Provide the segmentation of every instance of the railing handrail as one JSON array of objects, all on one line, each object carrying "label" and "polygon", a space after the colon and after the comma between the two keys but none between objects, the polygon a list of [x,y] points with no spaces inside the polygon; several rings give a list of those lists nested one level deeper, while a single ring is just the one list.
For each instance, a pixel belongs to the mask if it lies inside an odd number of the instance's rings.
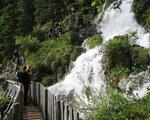
[{"label": "railing handrail", "polygon": [[67,119],[73,120],[71,119],[75,120],[79,120],[79,113],[71,106],[70,106],[63,101],[59,99],[56,98],[59,98],[48,90],[48,87],[46,87],[40,83],[38,82],[33,82],[35,83],[31,83],[30,93],[30,97],[33,101],[34,103],[36,102],[38,106],[41,110],[44,115],[45,120],[69,120]]},{"label": "railing handrail", "polygon": [[[11,99],[9,104],[8,105],[6,110],[5,111],[5,115],[3,119],[6,120],[13,120],[15,118],[16,120],[20,120],[21,117],[18,117],[22,115],[18,115],[20,114],[16,112],[19,112],[14,110],[18,109],[21,111],[19,111],[21,114],[22,110],[22,99],[23,101],[22,96],[23,94],[21,90],[21,84],[15,81],[9,80],[7,80],[8,84],[7,89],[8,93],[9,91],[13,91],[14,93],[14,95],[10,93],[11,94],[7,96],[10,96]],[[18,101],[19,104],[14,104]],[[18,98],[20,97],[21,99]]]}]

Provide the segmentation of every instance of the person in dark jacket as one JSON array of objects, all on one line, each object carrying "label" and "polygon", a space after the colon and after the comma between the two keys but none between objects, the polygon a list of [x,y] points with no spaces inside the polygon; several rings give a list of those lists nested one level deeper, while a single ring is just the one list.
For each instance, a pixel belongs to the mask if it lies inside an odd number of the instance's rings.
[{"label": "person in dark jacket", "polygon": [[30,76],[27,70],[27,67],[25,66],[23,67],[22,78],[22,83],[24,87],[24,104],[27,105],[28,103],[28,93],[31,81],[30,80]]}]

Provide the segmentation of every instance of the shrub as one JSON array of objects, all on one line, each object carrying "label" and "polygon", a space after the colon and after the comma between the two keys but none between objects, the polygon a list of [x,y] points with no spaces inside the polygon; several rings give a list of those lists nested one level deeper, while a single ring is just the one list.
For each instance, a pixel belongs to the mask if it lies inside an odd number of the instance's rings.
[{"label": "shrub", "polygon": [[130,51],[131,53],[131,46],[127,40],[123,40],[115,38],[105,43],[104,47],[106,54],[108,57],[107,62],[106,60],[107,65],[106,66],[111,70],[112,68],[121,67],[130,68],[131,64],[132,66]]},{"label": "shrub", "polygon": [[67,40],[70,41],[71,46],[72,45],[76,45],[77,44],[78,46],[79,42],[79,37],[77,33],[72,31],[70,31],[64,34]]},{"label": "shrub", "polygon": [[133,9],[136,17],[139,23],[145,26],[146,29],[150,30],[150,14],[149,16],[150,10],[150,6],[149,8],[150,1],[148,0],[143,0],[145,1],[139,0],[134,0],[133,5]]},{"label": "shrub", "polygon": [[5,96],[6,95],[2,92],[0,92],[0,105],[6,104],[9,103],[9,98]]},{"label": "shrub", "polygon": [[150,61],[149,49],[144,48],[137,45],[133,45],[131,46],[127,40],[122,37],[117,37],[112,40],[105,43],[104,45],[104,49],[105,55],[102,62],[104,62],[103,66],[106,71],[106,78],[110,83],[111,81],[111,85],[116,86],[119,81],[124,77],[127,77],[129,74],[134,73],[132,74],[137,73],[147,69],[147,66],[150,64],[149,59]]},{"label": "shrub", "polygon": [[130,100],[126,100],[128,99],[124,98],[122,94],[115,91],[109,93],[109,96],[107,98],[103,98],[103,99],[100,104],[97,110],[96,110],[94,115],[89,119],[94,120],[144,120],[149,118],[150,117],[149,110],[147,111],[148,108],[150,104],[149,99],[138,101],[137,102]]},{"label": "shrub", "polygon": [[132,68],[134,72],[136,69],[136,72],[139,72],[143,70],[147,69],[147,67],[150,63],[150,59],[149,50],[148,49],[137,46],[133,46],[132,48],[131,55],[133,66]]},{"label": "shrub", "polygon": [[25,37],[20,36],[16,36],[15,40],[16,38],[15,43],[17,45],[28,45],[33,44],[38,42],[36,38],[35,38],[30,35]]},{"label": "shrub", "polygon": [[112,81],[111,81],[114,87],[115,84],[116,86],[117,84],[121,79],[125,77],[125,78],[130,74],[130,70],[128,68],[118,67],[111,70],[111,77]]}]

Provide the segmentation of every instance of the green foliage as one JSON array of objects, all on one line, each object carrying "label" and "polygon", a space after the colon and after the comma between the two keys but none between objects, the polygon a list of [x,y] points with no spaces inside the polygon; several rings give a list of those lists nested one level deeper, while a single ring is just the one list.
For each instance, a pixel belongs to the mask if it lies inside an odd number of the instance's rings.
[{"label": "green foliage", "polygon": [[133,7],[133,9],[135,13],[136,17],[139,22],[139,23],[143,24],[146,28],[146,29],[150,30],[150,13],[149,15],[150,11],[150,6],[149,8],[150,1],[148,0],[143,0],[145,1],[139,0],[134,0]]},{"label": "green foliage", "polygon": [[25,45],[29,44],[27,45],[33,44],[38,42],[36,38],[35,38],[30,35],[25,37],[20,36],[16,36],[15,40],[16,38],[15,43],[17,45]]},{"label": "green foliage", "polygon": [[82,47],[76,46],[75,48],[74,46],[74,50],[71,54],[71,59],[70,57],[71,61],[75,61],[78,56],[85,51],[84,50]]},{"label": "green foliage", "polygon": [[64,29],[64,31],[74,30],[74,31],[78,29],[79,25],[79,22],[82,22],[79,20],[83,19],[81,18],[82,16],[80,12],[76,12],[76,13],[71,14],[65,17],[63,21],[62,20],[61,24]]},{"label": "green foliage", "polygon": [[33,20],[34,22],[33,15],[33,11],[30,9],[33,8],[31,4],[32,4],[32,1],[26,1],[18,0],[14,1],[6,0],[2,2],[2,4],[0,12],[0,48],[1,53],[0,54],[0,61],[5,62],[9,59],[12,59],[14,50],[16,49],[15,42],[15,36],[22,36],[26,35],[30,32],[31,32],[33,25]]},{"label": "green foliage", "polygon": [[97,46],[102,44],[102,39],[99,35],[95,35],[91,37],[90,37],[88,41],[88,44],[90,48],[93,48]]},{"label": "green foliage", "polygon": [[41,83],[45,86],[49,86],[53,84],[54,78],[53,76],[47,75],[48,76],[44,76],[42,79]]},{"label": "green foliage", "polygon": [[[63,0],[65,1],[59,0],[55,1],[49,0],[51,1],[43,0],[24,0],[26,1],[19,0],[13,1],[7,0],[0,3],[0,46],[0,63],[4,61],[8,62],[8,58],[14,61],[14,55],[13,54],[15,50],[19,50],[19,55],[24,56],[25,60],[25,63],[31,65],[35,70],[40,65],[44,66],[49,67],[50,74],[53,75],[56,80],[61,78],[68,69],[70,61],[74,61],[84,50],[80,46],[84,35],[80,35],[85,28],[90,26],[93,19],[97,14],[98,10],[101,10],[101,7],[104,1],[97,1],[99,0],[92,1],[88,1],[78,0],[74,1],[70,0]],[[97,38],[93,38],[92,46],[98,43]],[[85,34],[84,39],[89,35]],[[7,63],[11,63],[10,61]],[[20,58],[15,58],[16,59]]]},{"label": "green foliage", "polygon": [[123,40],[115,38],[112,40],[111,40],[104,45],[104,47],[105,51],[108,56],[109,59],[106,60],[108,60],[107,63],[108,68],[111,69],[117,67],[121,67],[130,68],[132,62],[131,61],[130,50],[131,52],[131,46],[127,40]]},{"label": "green foliage", "polygon": [[143,48],[137,45],[130,45],[130,43],[125,39],[122,40],[121,37],[117,37],[119,38],[114,38],[114,39],[109,41],[105,43],[104,48],[104,52],[106,52],[104,58],[103,56],[103,60],[104,64],[103,65],[106,70],[106,78],[110,83],[111,81],[111,85],[116,86],[119,81],[123,78],[125,77],[125,78],[130,74],[132,73],[133,74],[146,70],[148,65],[150,64],[149,61],[150,60],[149,49]]},{"label": "green foliage", "polygon": [[133,69],[137,71],[135,72],[139,72],[143,70],[147,69],[147,67],[150,63],[149,61],[150,59],[149,49],[144,48],[137,46],[133,46],[132,49],[131,53],[132,57],[131,55],[133,65]]},{"label": "green foliage", "polygon": [[117,78],[120,79],[123,77],[127,77],[129,75],[130,71],[128,68],[118,67],[116,68],[115,68],[111,70],[111,74]]},{"label": "green foliage", "polygon": [[92,0],[91,6],[92,6],[96,7],[99,12],[101,11],[101,7],[104,3],[104,1],[100,0]]},{"label": "green foliage", "polygon": [[9,103],[9,98],[7,96],[6,98],[3,92],[0,92],[0,105],[6,104]]},{"label": "green foliage", "polygon": [[[16,41],[18,45],[22,45],[23,50],[24,48],[24,53],[26,61],[26,65],[27,64],[31,65],[33,69],[39,69],[39,64],[41,67],[41,65],[46,67],[52,72],[45,72],[48,70],[42,70],[42,72],[52,76],[51,79],[56,82],[56,81],[61,79],[65,73],[69,68],[69,64],[71,60],[75,60],[83,51],[83,48],[78,46],[74,46],[79,43],[75,43],[75,45],[72,45],[76,40],[78,37],[76,33],[72,32],[68,32],[66,33],[60,37],[47,40],[48,41],[38,42],[36,38],[29,36],[22,38],[24,37],[16,37]],[[49,86],[48,79],[44,79],[42,83],[45,85],[48,84]]]},{"label": "green foliage", "polygon": [[143,98],[141,101],[137,101],[137,102],[131,100],[127,100],[127,99],[123,97],[123,95],[115,91],[112,92],[112,89],[110,93],[109,91],[109,96],[108,96],[102,100],[100,104],[98,109],[96,110],[94,115],[89,119],[94,120],[141,120],[145,119],[145,120],[149,118],[150,116],[148,108],[150,106],[149,97],[144,100]]}]

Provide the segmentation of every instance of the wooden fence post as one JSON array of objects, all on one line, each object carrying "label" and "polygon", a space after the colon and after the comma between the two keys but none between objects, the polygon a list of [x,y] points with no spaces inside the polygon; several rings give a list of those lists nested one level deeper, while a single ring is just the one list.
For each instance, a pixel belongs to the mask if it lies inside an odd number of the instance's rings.
[{"label": "wooden fence post", "polygon": [[14,103],[13,108],[13,120],[21,120],[20,114],[21,114],[19,110],[19,103]]},{"label": "wooden fence post", "polygon": [[68,105],[65,105],[64,114],[64,120],[70,120],[68,118],[69,114],[68,109]]},{"label": "wooden fence post", "polygon": [[56,111],[57,113],[56,104],[56,96],[54,96],[54,120],[56,120]]},{"label": "wooden fence post", "polygon": [[54,108],[54,95],[52,93],[52,110],[51,108],[52,112],[52,120],[54,120],[54,111],[55,113]]},{"label": "wooden fence post", "polygon": [[73,120],[73,111],[72,107],[69,106],[69,120]]},{"label": "wooden fence post", "polygon": [[37,83],[37,89],[38,93],[37,100],[38,106],[40,109],[40,85],[41,84]]},{"label": "wooden fence post", "polygon": [[48,120],[48,91],[49,90],[45,89],[45,120]]},{"label": "wooden fence post", "polygon": [[61,106],[60,104],[61,108],[61,120],[64,120],[64,106],[63,101],[60,102]]},{"label": "wooden fence post", "polygon": [[60,100],[59,100],[57,101],[56,102],[56,106],[55,104],[56,110],[56,120],[61,120],[61,111]]},{"label": "wooden fence post", "polygon": [[20,89],[18,98],[19,100],[19,108],[20,114],[20,118],[23,118],[23,109],[24,99],[24,95],[22,86],[21,85],[21,89]]},{"label": "wooden fence post", "polygon": [[75,111],[73,112],[74,120],[79,120],[79,113],[78,113]]},{"label": "wooden fence post", "polygon": [[52,98],[51,94],[48,90],[48,120],[52,120],[52,106],[51,102]]}]

